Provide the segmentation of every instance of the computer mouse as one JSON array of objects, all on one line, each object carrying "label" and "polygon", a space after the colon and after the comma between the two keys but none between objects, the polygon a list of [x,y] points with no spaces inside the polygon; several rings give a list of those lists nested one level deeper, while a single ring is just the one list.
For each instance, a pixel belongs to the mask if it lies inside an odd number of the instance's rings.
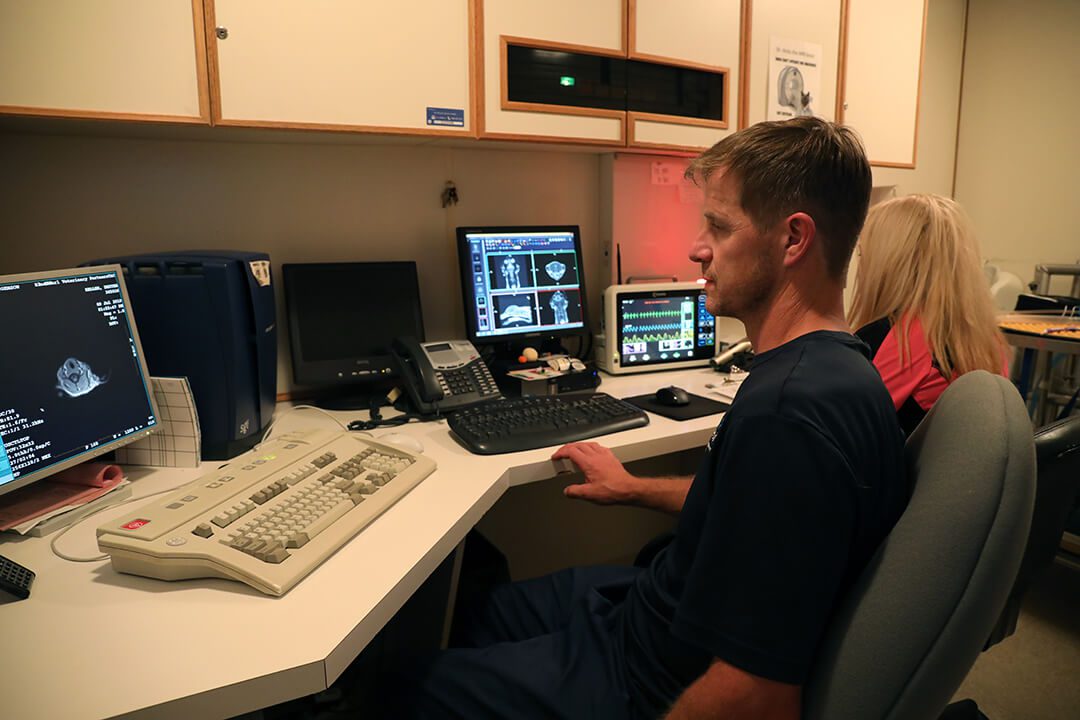
[{"label": "computer mouse", "polygon": [[688,405],[690,401],[689,393],[685,390],[676,386],[660,387],[655,394],[655,400],[660,405],[676,407]]},{"label": "computer mouse", "polygon": [[420,440],[410,435],[399,433],[390,433],[376,438],[377,441],[394,446],[411,453],[416,454],[422,454],[424,451],[424,447]]}]

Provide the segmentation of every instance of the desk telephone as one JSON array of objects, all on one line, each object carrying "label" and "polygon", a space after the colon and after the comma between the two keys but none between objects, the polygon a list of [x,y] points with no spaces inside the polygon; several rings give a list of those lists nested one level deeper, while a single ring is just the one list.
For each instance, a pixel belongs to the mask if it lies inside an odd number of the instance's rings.
[{"label": "desk telephone", "polygon": [[420,343],[410,336],[393,340],[391,350],[398,364],[402,381],[413,405],[420,414],[426,415],[457,409],[478,403],[498,399],[502,397],[488,368],[473,345],[465,340],[456,340]]}]

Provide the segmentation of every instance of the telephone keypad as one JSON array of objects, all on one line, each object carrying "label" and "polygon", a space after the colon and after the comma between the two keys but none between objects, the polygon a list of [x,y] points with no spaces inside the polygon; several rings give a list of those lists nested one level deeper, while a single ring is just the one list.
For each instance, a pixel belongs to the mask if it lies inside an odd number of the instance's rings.
[{"label": "telephone keypad", "polygon": [[438,373],[439,382],[445,396],[463,395],[473,393],[478,393],[483,397],[498,395],[499,391],[491,375],[482,361],[475,361],[464,367],[452,370],[443,370]]}]

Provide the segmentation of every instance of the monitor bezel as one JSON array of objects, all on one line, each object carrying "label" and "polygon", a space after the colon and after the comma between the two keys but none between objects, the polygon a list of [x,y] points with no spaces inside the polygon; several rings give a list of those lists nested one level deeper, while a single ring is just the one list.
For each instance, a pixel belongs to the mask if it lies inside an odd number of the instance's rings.
[{"label": "monitor bezel", "polygon": [[162,430],[162,423],[152,385],[152,380],[147,367],[134,313],[126,285],[125,275],[122,266],[118,264],[101,265],[0,276],[0,285],[66,277],[90,275],[112,272],[116,274],[124,303],[131,335],[136,347],[136,357],[146,393],[155,422],[153,426],[121,438],[102,443],[96,447],[34,471],[0,486],[0,496],[47,478],[76,465],[86,462]]},{"label": "monitor bezel", "polygon": [[[472,343],[480,345],[519,344],[524,345],[543,339],[585,335],[590,332],[588,303],[580,229],[579,225],[514,225],[510,226],[469,226],[457,228],[457,240],[459,271],[467,337]],[[517,233],[570,233],[573,238],[575,252],[579,261],[578,274],[578,285],[581,302],[581,327],[563,329],[535,330],[524,332],[479,336],[475,313],[475,298],[472,293],[470,252],[467,238],[470,233],[504,234]]]},{"label": "monitor bezel", "polygon": [[[281,264],[283,292],[285,300],[293,381],[299,385],[314,387],[329,387],[347,385],[368,385],[382,380],[398,378],[398,372],[390,354],[361,356],[319,361],[305,361],[297,328],[300,320],[294,290],[290,290],[290,273],[295,272],[295,268],[312,269],[348,266],[409,266],[413,269],[416,293],[414,306],[420,342],[425,339],[424,323],[420,295],[419,269],[415,261],[405,260],[388,261],[358,261],[295,263]],[[357,361],[368,362],[367,368],[376,367],[378,371],[338,378],[337,372],[355,371],[358,366]]]}]

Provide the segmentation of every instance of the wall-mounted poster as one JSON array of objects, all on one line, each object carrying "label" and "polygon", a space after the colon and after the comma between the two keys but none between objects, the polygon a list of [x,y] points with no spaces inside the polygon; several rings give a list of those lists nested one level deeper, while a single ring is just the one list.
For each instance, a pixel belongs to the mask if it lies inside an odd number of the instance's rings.
[{"label": "wall-mounted poster", "polygon": [[770,37],[769,93],[768,120],[782,120],[800,116],[819,115],[820,67],[823,50],[820,44]]}]

